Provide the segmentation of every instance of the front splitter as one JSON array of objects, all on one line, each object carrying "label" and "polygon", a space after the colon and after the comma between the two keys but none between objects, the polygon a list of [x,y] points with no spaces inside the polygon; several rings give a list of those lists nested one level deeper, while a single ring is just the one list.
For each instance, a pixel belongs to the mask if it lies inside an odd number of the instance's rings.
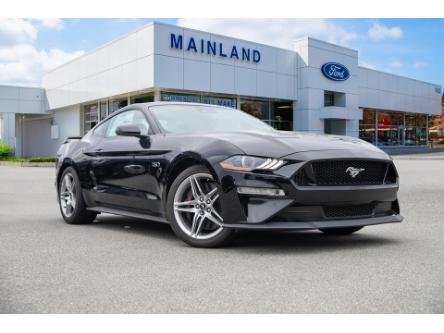
[{"label": "front splitter", "polygon": [[390,215],[392,216],[377,217],[362,219],[332,220],[313,221],[293,222],[278,222],[280,221],[256,224],[248,223],[224,224],[224,228],[257,230],[305,230],[316,229],[339,228],[355,227],[391,223],[397,223],[402,222],[403,218],[401,215]]}]

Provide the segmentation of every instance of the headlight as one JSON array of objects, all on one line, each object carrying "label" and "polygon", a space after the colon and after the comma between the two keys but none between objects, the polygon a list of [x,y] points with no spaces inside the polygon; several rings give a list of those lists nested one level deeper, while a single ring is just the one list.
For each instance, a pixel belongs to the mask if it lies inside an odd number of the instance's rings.
[{"label": "headlight", "polygon": [[275,170],[281,167],[285,163],[283,160],[270,158],[264,158],[256,157],[245,155],[238,155],[228,158],[219,164],[225,169],[236,171],[244,171],[246,172],[254,170]]}]

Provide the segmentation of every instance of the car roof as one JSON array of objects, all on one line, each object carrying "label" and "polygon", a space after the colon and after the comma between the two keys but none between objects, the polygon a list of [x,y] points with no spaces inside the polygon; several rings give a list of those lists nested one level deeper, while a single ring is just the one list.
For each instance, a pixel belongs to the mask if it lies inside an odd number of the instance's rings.
[{"label": "car roof", "polygon": [[129,107],[137,105],[139,107],[147,107],[165,105],[175,105],[194,106],[200,106],[213,107],[227,109],[235,109],[233,108],[218,105],[202,103],[188,102],[173,102],[157,101],[155,102],[139,103],[135,104],[131,104],[125,107],[125,109]]}]

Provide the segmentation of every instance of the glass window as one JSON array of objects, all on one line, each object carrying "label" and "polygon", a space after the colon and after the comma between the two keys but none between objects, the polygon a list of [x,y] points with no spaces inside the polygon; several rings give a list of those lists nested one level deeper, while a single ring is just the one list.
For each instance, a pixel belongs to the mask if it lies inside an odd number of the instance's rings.
[{"label": "glass window", "polygon": [[334,94],[335,93],[326,91],[325,93],[324,91],[324,106],[326,107],[333,106],[335,105]]},{"label": "glass window", "polygon": [[109,121],[107,121],[101,124],[97,127],[94,130],[93,134],[94,136],[98,136],[102,137],[105,136],[106,131]]},{"label": "glass window", "polygon": [[174,93],[162,92],[161,95],[161,101],[179,102],[200,103],[201,99],[199,95],[184,94],[178,93]]},{"label": "glass window", "polygon": [[363,118],[359,123],[359,138],[370,143],[375,144],[376,144],[376,111],[364,110],[363,113]]},{"label": "glass window", "polygon": [[128,105],[128,103],[127,99],[118,99],[120,100],[116,100],[110,101],[109,106],[109,113],[107,114],[111,114],[116,111]]},{"label": "glass window", "polygon": [[403,140],[404,122],[404,114],[397,112],[378,112],[378,145],[382,146],[386,146],[401,145]]},{"label": "glass window", "polygon": [[333,106],[340,107],[345,107],[346,105],[346,97],[345,93],[333,91],[324,91],[324,106],[327,107]]},{"label": "glass window", "polygon": [[259,119],[266,121],[270,121],[270,102],[267,100],[244,99],[240,101],[240,109],[245,112]]},{"label": "glass window", "polygon": [[83,127],[84,133],[86,133],[95,126],[98,122],[99,118],[98,111],[98,107],[97,103],[95,104],[85,105],[83,108]]},{"label": "glass window", "polygon": [[405,114],[405,145],[425,145],[427,140],[426,134],[427,130],[426,121],[426,115],[418,114]]},{"label": "glass window", "polygon": [[149,93],[147,94],[139,95],[130,97],[130,102],[131,104],[144,103],[153,102],[154,100],[154,93]]},{"label": "glass window", "polygon": [[101,120],[105,119],[108,114],[107,110],[108,106],[108,103],[106,102],[100,102],[100,120]]},{"label": "glass window", "polygon": [[118,114],[110,119],[109,122],[110,123],[108,127],[106,136],[108,137],[117,136],[116,131],[119,126],[126,125],[137,125],[140,129],[142,134],[147,135],[149,131],[149,125],[142,111],[136,110],[129,110]]},{"label": "glass window", "polygon": [[150,108],[156,118],[163,129],[168,132],[177,133],[214,132],[260,131],[273,131],[273,128],[256,118],[237,110],[208,106],[180,105],[163,105],[161,106],[154,106]]},{"label": "glass window", "polygon": [[235,98],[224,97],[212,96],[205,96],[205,95],[201,97],[201,102],[205,104],[208,104],[221,106],[235,108],[237,107],[237,102]]},{"label": "glass window", "polygon": [[434,145],[444,145],[444,107],[443,109],[443,115],[441,116],[429,116],[429,141]]},{"label": "glass window", "polygon": [[270,123],[275,129],[289,131],[293,130],[293,101],[280,101],[278,102],[271,102],[271,111],[272,115]]}]

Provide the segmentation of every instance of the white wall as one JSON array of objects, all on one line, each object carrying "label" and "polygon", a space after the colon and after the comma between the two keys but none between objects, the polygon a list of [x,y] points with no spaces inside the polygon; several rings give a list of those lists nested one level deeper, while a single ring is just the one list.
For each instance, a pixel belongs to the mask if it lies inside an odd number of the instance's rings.
[{"label": "white wall", "polygon": [[43,80],[43,85],[46,89],[47,96],[50,109],[54,109],[138,90],[153,87],[153,25],[147,25],[138,30],[111,42],[85,55],[75,59],[45,74]]},{"label": "white wall", "polygon": [[386,110],[410,112],[439,115],[441,112],[441,87],[433,84],[391,74],[361,67],[358,67],[359,79],[359,106],[363,108],[370,108]]},{"label": "white wall", "polygon": [[2,119],[0,126],[0,138],[6,143],[12,146],[16,154],[21,152],[17,149],[16,126],[16,114],[44,114],[46,111],[46,102],[44,90],[43,88],[26,87],[10,86],[0,85],[0,115]]},{"label": "white wall", "polygon": [[15,113],[40,114],[46,112],[45,96],[44,89],[40,88],[28,87],[8,86],[0,85],[0,113],[5,112],[11,113]]},{"label": "white wall", "polygon": [[[19,120],[19,128],[17,132],[17,137],[18,141],[17,146],[23,147],[21,155],[25,157],[50,156],[54,156],[62,143],[69,136],[80,136],[80,106],[72,106],[57,110],[52,118],[51,115],[43,117],[28,115]],[[57,125],[59,128],[59,139],[51,139],[51,125]]]},{"label": "white wall", "polygon": [[[337,119],[347,119],[346,135],[358,136],[358,128],[355,122],[362,117],[362,112],[359,108],[358,103],[358,86],[359,78],[357,69],[358,65],[358,51],[314,39],[306,37],[296,41],[294,45],[294,49],[299,56],[297,63],[298,90],[297,101],[294,105],[294,110],[293,114],[296,130],[320,133],[324,132],[324,119],[328,118]],[[328,62],[336,62],[346,66],[350,73],[350,77],[344,81],[334,81],[327,78],[322,74],[321,67]],[[331,91],[345,93],[345,107],[324,107],[324,91]]]}]

